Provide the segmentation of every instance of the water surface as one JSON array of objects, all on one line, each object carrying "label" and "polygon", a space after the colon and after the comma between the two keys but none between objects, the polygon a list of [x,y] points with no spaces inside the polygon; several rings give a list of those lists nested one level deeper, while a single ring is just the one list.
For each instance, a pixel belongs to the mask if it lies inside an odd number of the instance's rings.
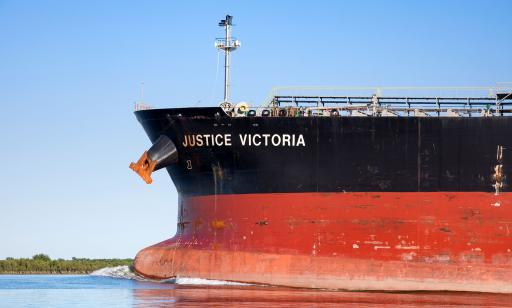
[{"label": "water surface", "polygon": [[419,292],[397,293],[375,292],[344,292],[241,285],[223,285],[216,282],[210,286],[206,280],[178,280],[177,283],[142,281],[134,279],[108,276],[70,275],[0,275],[0,307],[195,307],[199,306],[258,307],[295,307],[299,306],[322,307],[342,306],[347,307],[450,307],[467,306],[490,307],[512,307],[512,295],[458,292]]}]

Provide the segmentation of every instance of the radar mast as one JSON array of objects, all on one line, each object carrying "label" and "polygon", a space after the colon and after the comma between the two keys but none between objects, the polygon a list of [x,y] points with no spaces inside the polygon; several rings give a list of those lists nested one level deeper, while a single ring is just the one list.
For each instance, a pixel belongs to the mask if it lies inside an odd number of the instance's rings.
[{"label": "radar mast", "polygon": [[226,15],[225,19],[221,20],[218,25],[225,28],[225,38],[217,38],[215,42],[215,47],[218,49],[223,50],[225,55],[224,76],[224,99],[222,103],[225,107],[232,105],[229,103],[230,87],[230,53],[242,45],[235,37],[231,37],[231,31],[233,15]]}]

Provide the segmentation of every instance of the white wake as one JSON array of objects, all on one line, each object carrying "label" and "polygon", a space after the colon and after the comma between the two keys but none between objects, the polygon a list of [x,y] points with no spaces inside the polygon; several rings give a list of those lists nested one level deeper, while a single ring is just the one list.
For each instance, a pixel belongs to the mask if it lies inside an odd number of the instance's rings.
[{"label": "white wake", "polygon": [[107,267],[94,271],[88,275],[95,276],[100,276],[116,278],[128,279],[135,280],[144,281],[148,280],[138,275],[132,271],[131,270],[129,266],[116,266],[114,267]]},{"label": "white wake", "polygon": [[227,281],[217,280],[213,280],[200,278],[178,277],[176,279],[172,279],[175,284],[188,285],[233,285],[240,286],[249,285],[251,284],[237,282]]},{"label": "white wake", "polygon": [[[111,277],[113,278],[128,279],[140,281],[155,281],[140,276],[131,270],[129,266],[118,266],[114,267],[108,267],[96,270],[88,275],[95,276]],[[186,285],[238,285],[236,286],[251,285],[249,284],[236,282],[217,280],[198,278],[182,277],[172,278],[173,279],[161,280],[157,282],[174,283],[172,284]]]}]

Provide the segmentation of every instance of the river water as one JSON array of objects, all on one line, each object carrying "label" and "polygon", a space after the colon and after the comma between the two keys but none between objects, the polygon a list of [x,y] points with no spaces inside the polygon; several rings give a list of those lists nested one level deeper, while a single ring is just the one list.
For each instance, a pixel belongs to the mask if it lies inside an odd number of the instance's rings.
[{"label": "river water", "polygon": [[299,306],[316,307],[331,307],[335,306],[352,307],[455,307],[466,306],[489,307],[512,307],[512,294],[497,294],[454,292],[407,292],[403,293],[377,292],[346,292],[322,290],[295,289],[265,286],[242,285],[225,282],[186,278],[175,281],[161,282],[146,281],[135,276],[125,266],[97,271],[94,275],[0,275],[0,307],[203,307],[207,306],[222,307],[295,307]]}]

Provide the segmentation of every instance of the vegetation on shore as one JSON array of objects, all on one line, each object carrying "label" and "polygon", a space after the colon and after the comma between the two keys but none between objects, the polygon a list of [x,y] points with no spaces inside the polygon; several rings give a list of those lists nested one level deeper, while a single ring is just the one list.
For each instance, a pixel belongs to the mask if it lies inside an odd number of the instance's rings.
[{"label": "vegetation on shore", "polygon": [[47,255],[43,254],[38,254],[30,258],[21,258],[17,259],[13,258],[7,258],[4,260],[0,260],[0,274],[88,274],[96,270],[106,267],[120,266],[122,265],[131,266],[133,263],[133,259],[99,259],[73,258],[70,260],[61,259],[53,260]]}]

